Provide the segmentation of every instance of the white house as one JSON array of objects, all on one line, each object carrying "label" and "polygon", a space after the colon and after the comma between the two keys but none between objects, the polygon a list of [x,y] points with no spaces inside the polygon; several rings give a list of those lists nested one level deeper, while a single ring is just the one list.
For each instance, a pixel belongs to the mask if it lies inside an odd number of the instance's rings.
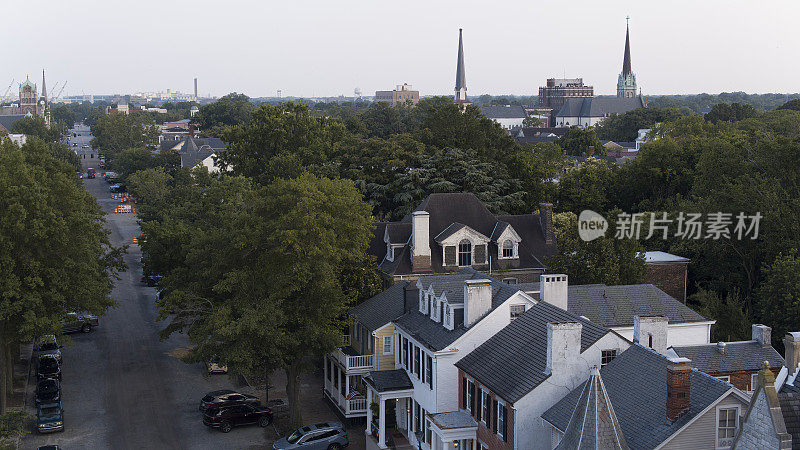
[{"label": "white house", "polygon": [[623,97],[599,97],[577,98],[569,98],[556,115],[556,127],[566,127],[577,126],[583,128],[596,125],[606,118],[614,114],[622,114],[636,109],[645,107],[644,99],[640,96],[627,98]]},{"label": "white house", "polygon": [[482,114],[486,117],[501,125],[505,129],[509,130],[523,127],[524,120],[528,117],[528,115],[524,107],[520,106],[502,105],[488,105],[486,106],[480,106],[479,108]]}]

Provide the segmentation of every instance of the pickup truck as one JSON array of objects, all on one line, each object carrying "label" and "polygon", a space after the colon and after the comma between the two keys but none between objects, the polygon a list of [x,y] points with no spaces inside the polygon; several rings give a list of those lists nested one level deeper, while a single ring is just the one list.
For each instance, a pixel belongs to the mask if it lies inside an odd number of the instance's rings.
[{"label": "pickup truck", "polygon": [[81,331],[85,333],[91,332],[93,328],[99,326],[99,320],[96,316],[88,314],[68,313],[62,321],[62,327],[63,333],[67,333]]}]

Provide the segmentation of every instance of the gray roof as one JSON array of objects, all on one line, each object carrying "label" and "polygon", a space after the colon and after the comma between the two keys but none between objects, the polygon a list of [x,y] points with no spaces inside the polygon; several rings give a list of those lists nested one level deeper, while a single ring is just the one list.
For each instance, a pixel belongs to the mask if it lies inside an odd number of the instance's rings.
[{"label": "gray roof", "polygon": [[27,116],[24,114],[17,114],[13,115],[0,115],[0,129],[4,129],[11,134],[14,123],[23,118]]},{"label": "gray roof", "polygon": [[497,242],[502,234],[510,225],[508,222],[502,221],[498,221],[494,228],[490,237],[490,240]]},{"label": "gray roof", "polygon": [[608,286],[601,284],[568,286],[568,309],[571,313],[586,317],[593,322],[606,327],[616,327],[633,326],[635,315],[644,316],[657,315],[667,317],[670,324],[708,321],[706,318],[651,284]]},{"label": "gray roof", "polygon": [[606,97],[569,98],[556,115],[556,117],[605,117],[614,114],[622,114],[637,109],[645,107],[642,98],[637,96],[632,98]]},{"label": "gray roof", "polygon": [[596,450],[628,449],[627,444],[612,405],[608,397],[602,378],[596,368],[594,368],[588,382],[584,383],[582,392],[563,436],[555,450],[571,450],[575,449]]},{"label": "gray roof", "polygon": [[408,243],[411,234],[412,228],[410,223],[388,223],[386,227],[388,234],[389,238],[389,242],[393,244],[403,244]]},{"label": "gray roof", "polygon": [[[638,344],[634,344],[600,370],[606,391],[616,414],[628,445],[636,449],[651,449],[656,447],[693,419],[702,411],[732,389],[731,385],[695,369],[690,370],[690,405],[686,413],[674,421],[668,420],[666,412],[667,376],[668,358]],[[542,418],[560,430],[565,431],[585,384],[583,383],[542,414]]]},{"label": "gray roof", "polygon": [[404,288],[410,283],[407,281],[401,281],[349,310],[349,314],[356,318],[361,324],[371,331],[374,331],[404,314]]},{"label": "gray roof", "polygon": [[405,369],[393,369],[395,370],[372,371],[363,376],[364,381],[371,385],[377,392],[382,392],[413,389],[413,385]]},{"label": "gray roof", "polygon": [[479,106],[480,112],[486,117],[490,119],[523,119],[528,117],[525,109],[521,106],[487,105],[488,106]]},{"label": "gray roof", "polygon": [[[395,320],[394,324],[408,333],[415,339],[433,351],[439,351],[445,349],[467,331],[462,323],[456,323],[453,330],[446,329],[442,323],[433,321],[430,317],[419,312],[418,308],[414,308]],[[423,277],[419,280],[424,288],[432,284],[437,295],[447,291],[447,298],[450,303],[463,303],[463,292],[464,282],[469,279],[487,279],[491,281],[493,293],[491,311],[520,290],[490,277],[471,268],[464,268],[456,274]]]},{"label": "gray roof", "polygon": [[782,414],[787,430],[792,436],[793,449],[800,449],[800,377],[798,377],[793,384],[784,384],[778,393],[778,397]]},{"label": "gray roof", "polygon": [[725,350],[724,354],[719,351],[717,344],[671,347],[678,356],[692,359],[692,367],[704,372],[712,374],[719,372],[748,371],[755,372],[760,370],[764,361],[768,361],[771,367],[780,367],[784,365],[784,358],[771,346],[763,347],[758,341],[752,340],[751,341],[729,342],[725,344]]},{"label": "gray roof", "polygon": [[582,326],[581,337],[581,352],[585,351],[599,339],[611,331],[545,302],[541,301],[530,308],[526,312],[456,363],[457,366],[509,403],[515,403],[550,376],[545,374],[547,347],[547,323],[579,322]]},{"label": "gray roof", "polygon": [[460,230],[466,227],[466,226],[458,222],[454,222],[433,238],[438,243],[440,243]]},{"label": "gray roof", "polygon": [[427,415],[435,425],[442,429],[452,429],[477,427],[478,423],[476,421],[470,414],[463,410],[457,410],[459,411],[454,411],[430,414]]},{"label": "gray roof", "polygon": [[181,160],[181,168],[186,167],[190,168],[194,167],[213,154],[219,151],[227,149],[228,144],[218,138],[197,138],[190,136],[186,136],[183,140],[179,151]]},{"label": "gray roof", "polygon": [[525,292],[539,292],[540,290],[540,282],[531,282],[527,283],[519,283],[514,286]]}]

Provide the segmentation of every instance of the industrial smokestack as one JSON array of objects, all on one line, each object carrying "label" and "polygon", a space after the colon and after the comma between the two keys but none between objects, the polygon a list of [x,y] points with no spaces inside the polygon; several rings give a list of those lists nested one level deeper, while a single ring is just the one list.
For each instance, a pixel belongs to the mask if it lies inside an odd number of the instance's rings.
[{"label": "industrial smokestack", "polygon": [[198,90],[197,79],[195,76],[194,81],[194,96],[196,100],[198,97]]}]

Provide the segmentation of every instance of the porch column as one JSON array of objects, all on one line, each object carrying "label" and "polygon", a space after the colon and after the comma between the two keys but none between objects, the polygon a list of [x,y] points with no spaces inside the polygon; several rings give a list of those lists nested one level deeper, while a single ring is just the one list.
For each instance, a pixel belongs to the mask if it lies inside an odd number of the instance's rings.
[{"label": "porch column", "polygon": [[349,407],[350,403],[347,397],[348,397],[350,393],[350,389],[349,382],[350,376],[346,375],[345,376],[345,386],[346,386],[344,399],[343,400],[343,406],[344,410],[348,413],[350,412]]},{"label": "porch column", "polygon": [[386,411],[385,400],[379,397],[379,427],[378,446],[381,448],[386,448],[385,441],[385,436],[386,432],[385,427],[385,419]]},{"label": "porch column", "polygon": [[370,436],[371,432],[371,424],[373,419],[371,406],[373,395],[372,389],[368,383],[367,388],[366,402],[367,408],[366,425],[365,434]]}]

